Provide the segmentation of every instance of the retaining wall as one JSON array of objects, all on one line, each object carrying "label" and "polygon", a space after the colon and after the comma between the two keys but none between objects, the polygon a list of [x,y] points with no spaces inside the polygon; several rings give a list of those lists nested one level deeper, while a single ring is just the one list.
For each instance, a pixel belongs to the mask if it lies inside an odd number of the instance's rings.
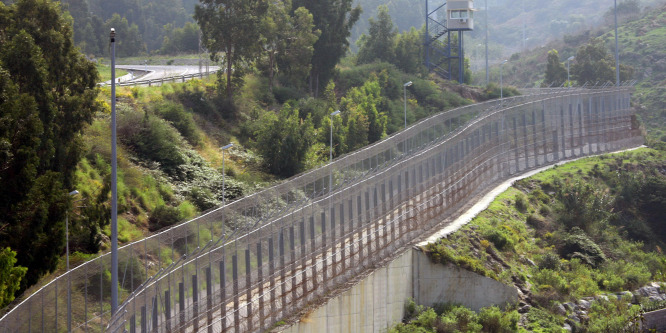
[{"label": "retaining wall", "polygon": [[649,312],[644,314],[644,325],[646,329],[656,329],[657,332],[666,332],[666,309],[662,309],[655,311]]},{"label": "retaining wall", "polygon": [[323,305],[305,316],[296,324],[283,330],[276,329],[275,332],[293,333],[326,332],[334,333],[377,332],[384,332],[402,320],[405,314],[405,304],[411,297],[418,304],[431,306],[436,303],[451,302],[462,304],[476,311],[483,307],[517,301],[517,291],[512,287],[452,265],[435,264],[419,249],[410,249],[385,266],[377,270],[348,290],[329,300]]}]

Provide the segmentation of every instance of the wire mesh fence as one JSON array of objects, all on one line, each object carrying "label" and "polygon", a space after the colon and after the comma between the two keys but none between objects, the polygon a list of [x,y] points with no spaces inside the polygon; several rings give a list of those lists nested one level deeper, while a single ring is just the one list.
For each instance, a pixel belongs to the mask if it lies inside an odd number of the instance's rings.
[{"label": "wire mesh fence", "polygon": [[146,332],[159,331],[255,332],[267,329],[283,318],[293,315],[412,242],[489,186],[513,174],[568,158],[606,152],[642,144],[637,122],[630,109],[631,87],[612,88],[600,87],[596,89],[555,89],[533,90],[528,95],[466,106],[432,116],[387,139],[335,160],[327,166],[296,176],[280,184],[206,213],[197,218],[120,248],[119,271],[121,308],[113,317],[110,313],[110,255],[105,255],[79,266],[40,289],[15,307],[0,320],[0,331],[61,331],[67,328],[67,286],[71,284],[72,326],[74,331]]}]

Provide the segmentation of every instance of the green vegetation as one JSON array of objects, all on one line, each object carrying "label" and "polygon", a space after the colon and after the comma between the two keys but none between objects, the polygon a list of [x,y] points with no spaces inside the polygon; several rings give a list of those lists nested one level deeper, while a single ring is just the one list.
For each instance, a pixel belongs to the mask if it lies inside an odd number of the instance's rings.
[{"label": "green vegetation", "polygon": [[0,57],[0,249],[10,248],[16,252],[16,264],[28,268],[20,284],[22,290],[37,281],[41,275],[55,268],[64,244],[65,214],[72,204],[67,194],[75,187],[74,170],[82,155],[82,132],[100,106],[95,99],[98,92],[95,88],[98,78],[94,65],[85,59],[71,43],[72,29],[61,15],[57,5],[48,1],[25,0],[12,5],[0,4],[0,30],[2,34]]},{"label": "green vegetation", "polygon": [[[666,90],[663,83],[666,78],[666,63],[663,59],[666,50],[666,5],[644,0],[640,1],[632,0],[617,3],[620,15],[619,38],[619,54],[621,66],[621,80],[639,80],[632,102],[646,130],[647,144],[657,149],[666,149],[666,122],[663,111],[666,107]],[[579,84],[610,81],[615,83],[615,67],[614,52],[615,38],[612,9],[603,15],[608,18],[601,26],[564,36],[563,40],[547,43],[545,47],[514,54],[504,68],[505,80],[514,84],[535,83],[542,86],[561,85],[566,79],[566,59],[573,55],[577,58],[570,62],[571,76]],[[652,5],[656,7],[639,10],[644,5]],[[493,76],[499,74],[497,69]]]},{"label": "green vegetation", "polygon": [[413,300],[409,300],[405,307],[406,313],[405,323],[399,324],[388,331],[391,333],[402,333],[421,332],[425,333],[434,332],[516,332],[518,329],[518,323],[520,316],[515,309],[509,309],[502,311],[497,307],[491,307],[483,308],[477,313],[459,305],[446,303],[436,305],[432,308],[426,308],[415,304]]},{"label": "green vegetation", "polygon": [[[556,311],[557,303],[576,302],[581,298],[635,289],[653,281],[663,281],[666,276],[666,256],[660,252],[666,242],[664,226],[660,218],[666,211],[666,176],[662,171],[666,165],[666,152],[649,149],[640,149],[630,152],[583,159],[554,168],[518,182],[499,197],[467,226],[434,244],[429,244],[424,250],[434,262],[450,263],[518,287],[525,295],[522,301],[532,306],[525,315],[523,328],[532,331],[559,331],[567,317]],[[638,318],[640,308],[613,297],[593,303],[586,320],[577,328],[593,332],[615,331]],[[469,329],[464,331],[473,332],[479,330]]]},{"label": "green vegetation", "polygon": [[20,288],[20,283],[26,273],[27,268],[18,266],[15,266],[16,262],[16,253],[9,248],[0,249],[0,307],[4,307],[16,298],[14,295]]},{"label": "green vegetation", "polygon": [[[111,79],[111,67],[106,65],[97,64],[97,71],[99,75],[99,78],[100,82],[104,82],[112,80]],[[127,71],[120,69],[116,68],[116,76],[117,78],[127,74]]]}]

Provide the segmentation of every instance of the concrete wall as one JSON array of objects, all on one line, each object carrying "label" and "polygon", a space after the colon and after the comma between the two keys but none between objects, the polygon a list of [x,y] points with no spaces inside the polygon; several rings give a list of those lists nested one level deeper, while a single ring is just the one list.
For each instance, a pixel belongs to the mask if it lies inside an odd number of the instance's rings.
[{"label": "concrete wall", "polygon": [[461,304],[475,311],[490,305],[502,305],[509,303],[517,302],[518,298],[517,290],[513,286],[509,286],[490,278],[484,277],[453,265],[433,264],[424,252],[414,250],[414,257],[415,266],[413,279],[415,283],[414,299],[419,304],[431,306],[437,303],[448,302]]},{"label": "concrete wall", "polygon": [[282,331],[286,333],[316,333],[325,332],[329,333],[384,332],[404,318],[404,305],[409,298],[415,299],[417,303],[430,306],[442,302],[453,302],[462,304],[475,310],[495,304],[499,305],[515,301],[517,297],[516,289],[489,278],[484,277],[457,267],[434,264],[420,250],[410,249],[384,267],[377,270],[347,291],[331,299],[325,304],[302,318],[298,323]]},{"label": "concrete wall", "polygon": [[644,327],[648,329],[656,329],[657,332],[662,332],[666,331],[666,309],[661,309],[663,310],[659,310],[646,313],[644,315],[645,322],[644,323]]},{"label": "concrete wall", "polygon": [[349,290],[331,299],[325,304],[302,318],[300,322],[284,330],[285,333],[327,332],[331,333],[386,332],[393,324],[401,321],[404,316],[404,309],[405,301],[412,296],[412,273],[413,261],[412,250],[408,250],[386,266],[377,270]]}]

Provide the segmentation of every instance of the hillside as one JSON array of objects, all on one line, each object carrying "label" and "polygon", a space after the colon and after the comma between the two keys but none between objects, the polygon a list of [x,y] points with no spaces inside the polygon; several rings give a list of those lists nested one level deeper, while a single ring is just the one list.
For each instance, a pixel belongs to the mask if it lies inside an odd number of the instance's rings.
[{"label": "hillside", "polygon": [[[549,1],[545,0],[529,1],[487,0],[488,8],[488,23],[491,27],[489,35],[491,62],[495,63],[501,59],[524,49],[539,47],[552,40],[560,39],[567,34],[571,34],[609,22],[612,7],[612,3],[600,5],[598,1],[590,0],[577,1],[569,0]],[[397,0],[355,0],[364,10],[352,33],[352,41],[356,41],[361,35],[367,31],[369,18],[377,16],[377,6],[386,5],[399,31],[406,31],[413,27],[419,29],[424,25],[425,1]],[[486,21],[485,0],[475,0],[474,5],[478,10],[475,14],[475,30],[466,34],[467,42],[467,53],[474,65],[484,59],[485,46],[477,44],[484,44]],[[619,1],[620,20],[624,21],[636,16],[636,10],[658,4],[662,0],[647,0],[633,1]],[[430,11],[446,1],[430,1]],[[523,47],[523,32],[527,40]],[[474,69],[481,69],[480,63]]]},{"label": "hillside", "polygon": [[661,252],[666,242],[666,232],[662,222],[666,212],[666,153],[651,149],[639,149],[634,151],[583,159],[565,164],[517,182],[513,187],[500,195],[481,213],[466,226],[436,243],[430,244],[423,249],[435,263],[457,265],[516,287],[519,291],[520,303],[506,306],[503,313],[496,307],[485,309],[478,314],[452,304],[441,304],[432,309],[413,307],[406,324],[397,325],[391,332],[411,332],[419,328],[426,332],[458,330],[464,332],[505,332],[509,331],[560,332],[566,326],[574,331],[595,332],[618,332],[639,318],[640,305],[652,306],[656,301],[635,290],[654,281],[664,281],[666,274],[666,256]]},{"label": "hillside", "polygon": [[[252,8],[237,0],[238,9],[248,11],[246,26],[229,25],[222,30],[237,37],[229,43],[244,46],[244,52],[233,57],[215,41],[218,24],[205,24],[201,41],[227,66],[235,70],[205,79],[153,87],[123,87],[117,89],[118,177],[119,241],[123,244],[138,239],[281,180],[328,162],[331,146],[334,158],[374,143],[404,128],[406,118],[409,124],[434,113],[499,96],[495,86],[488,89],[461,87],[427,76],[419,65],[420,56],[409,43],[402,46],[400,61],[378,62],[376,53],[368,52],[368,63],[358,64],[354,58],[343,58],[355,13],[351,6],[341,8],[334,3],[292,11],[280,2]],[[0,289],[4,290],[0,303],[3,307],[25,290],[31,291],[65,271],[65,250],[68,243],[74,267],[110,247],[111,155],[110,139],[110,88],[96,85],[109,71],[102,60],[97,66],[75,46],[76,28],[59,2],[19,0],[10,5],[0,4],[0,100],[0,212],[0,261],[8,263],[1,268]],[[173,56],[154,60],[167,62],[196,62],[196,57]],[[144,63],[144,57],[124,58],[119,54],[118,63]],[[124,34],[116,40],[118,50],[126,49],[128,37]],[[263,29],[278,19],[280,29]],[[219,147],[233,142],[234,146],[223,154]],[[202,14],[199,21],[211,23],[211,16]],[[94,41],[108,46],[107,35]],[[413,35],[391,37],[413,41]],[[341,110],[339,116],[331,117],[334,110]],[[127,2],[128,9],[140,2]],[[113,24],[115,15],[104,24]]]},{"label": "hillside", "polygon": [[[653,10],[645,10],[641,16],[628,21],[619,28],[620,61],[622,65],[628,65],[634,68],[633,79],[638,80],[634,103],[646,127],[649,141],[651,145],[660,145],[666,138],[666,116],[663,111],[666,107],[666,91],[664,87],[666,76],[666,11],[666,3]],[[540,85],[544,78],[549,50],[558,50],[560,60],[566,70],[566,59],[571,56],[577,56],[580,48],[595,38],[599,38],[604,44],[609,53],[614,49],[614,32],[612,26],[605,25],[599,28],[584,31],[578,34],[565,36],[563,40],[554,41],[542,47],[513,55],[504,67],[504,81],[519,86],[525,86]],[[491,81],[499,80],[499,68],[493,68]],[[572,80],[576,79],[575,67],[577,63],[575,59],[570,65],[571,69]]]}]

